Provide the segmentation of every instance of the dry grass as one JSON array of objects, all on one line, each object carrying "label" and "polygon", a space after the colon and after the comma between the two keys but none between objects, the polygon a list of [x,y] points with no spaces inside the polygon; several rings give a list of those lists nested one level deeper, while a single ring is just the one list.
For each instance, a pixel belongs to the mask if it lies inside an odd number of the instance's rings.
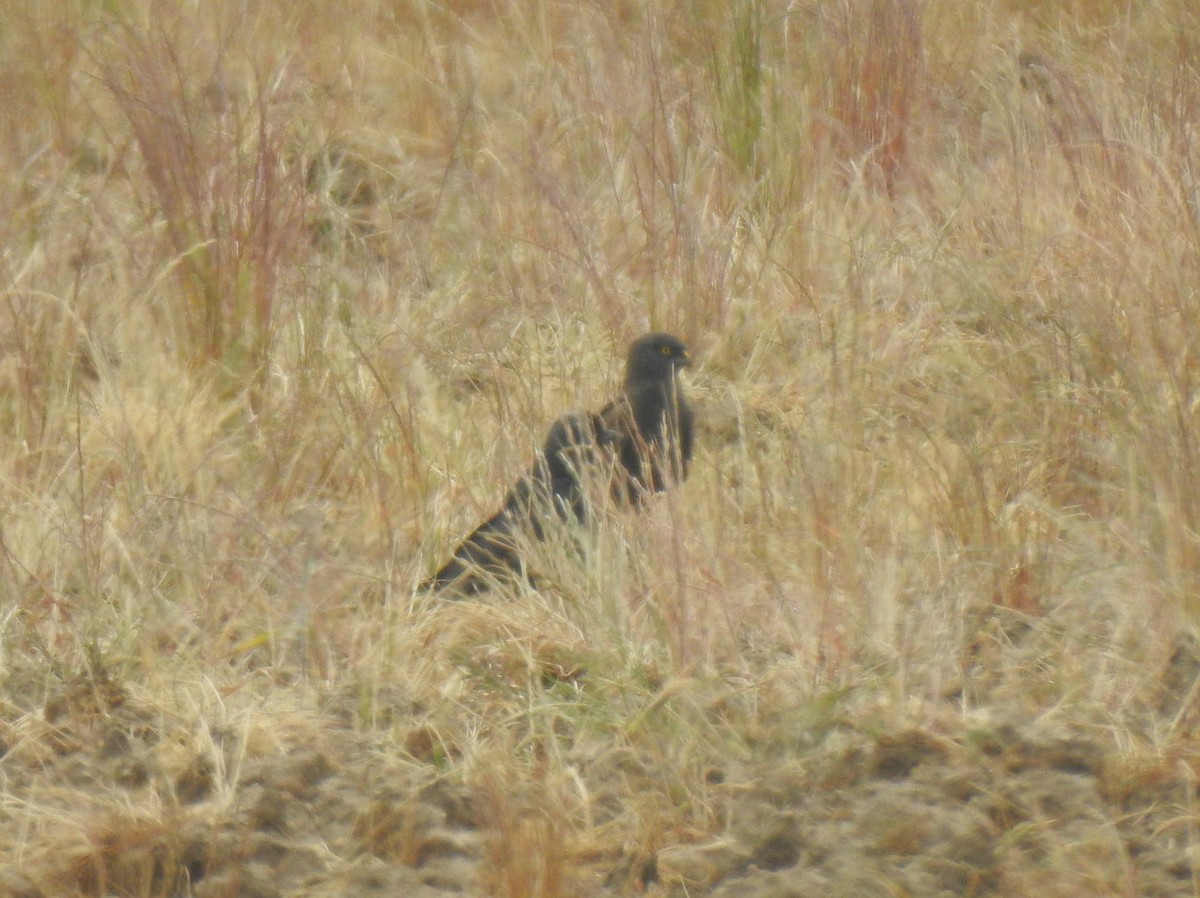
[{"label": "dry grass", "polygon": [[[1195,894],[1200,508],[1200,15],[1184,0],[1140,4],[844,0],[834,3],[485,3],[243,4],[216,0],[203,8],[153,3],[5,4],[0,76],[10,123],[0,134],[0,776],[0,895],[437,894],[448,883],[485,895],[720,894],[736,874],[743,892],[870,894],[879,880],[912,894]],[[624,344],[647,328],[678,331],[701,359],[689,385],[703,423],[694,477],[639,517],[611,514],[585,554],[535,546],[545,588],[456,604],[414,594],[414,587],[499,498],[562,410],[600,405],[616,385]],[[942,824],[899,834],[878,822],[909,807],[871,783],[900,779],[913,808],[958,795]]]}]

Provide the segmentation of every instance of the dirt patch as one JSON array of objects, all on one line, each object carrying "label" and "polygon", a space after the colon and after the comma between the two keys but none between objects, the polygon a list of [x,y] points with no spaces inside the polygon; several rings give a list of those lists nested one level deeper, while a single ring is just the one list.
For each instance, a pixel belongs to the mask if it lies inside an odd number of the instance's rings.
[{"label": "dirt patch", "polygon": [[1179,759],[1137,762],[1094,736],[1049,732],[1035,724],[865,734],[848,723],[828,731],[818,745],[764,760],[727,760],[706,771],[712,827],[662,831],[650,839],[625,831],[629,805],[672,774],[623,751],[587,758],[582,743],[556,745],[591,802],[571,819],[538,779],[508,781],[500,764],[493,776],[455,765],[437,752],[428,722],[393,720],[389,732],[355,730],[340,711],[294,719],[279,715],[277,729],[222,730],[172,716],[133,699],[128,690],[103,677],[76,678],[32,704],[18,674],[11,676],[4,708],[4,770],[9,794],[27,803],[9,804],[10,827],[25,832],[19,858],[0,879],[0,895],[26,897],[58,895],[332,896],[405,894],[420,897],[493,894],[598,895],[744,896],[1113,894],[1113,883],[1141,896],[1192,896],[1196,882],[1188,851],[1192,767]]},{"label": "dirt patch", "polygon": [[1162,789],[1114,801],[1114,793],[1129,785],[1124,764],[1097,744],[1081,738],[1038,736],[1033,727],[957,734],[952,738],[914,731],[867,740],[855,736],[845,748],[816,757],[812,766],[791,774],[766,775],[734,804],[721,862],[713,865],[710,844],[669,850],[659,862],[664,879],[685,882],[691,893],[764,897],[820,895],[982,895],[1108,893],[1115,883],[1129,883],[1134,894],[1162,896],[1191,894],[1195,884],[1184,844],[1157,836],[1189,807],[1185,777]]}]

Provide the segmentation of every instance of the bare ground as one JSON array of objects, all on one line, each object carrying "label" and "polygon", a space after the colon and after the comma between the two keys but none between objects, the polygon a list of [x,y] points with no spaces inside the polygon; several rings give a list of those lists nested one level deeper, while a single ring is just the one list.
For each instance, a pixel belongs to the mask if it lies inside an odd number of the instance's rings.
[{"label": "bare ground", "polygon": [[[2,746],[5,789],[29,802],[29,813],[10,815],[9,825],[28,825],[23,854],[0,877],[0,893],[17,898],[82,894],[234,896],[468,895],[531,894],[721,896],[1050,895],[1121,893],[1164,897],[1194,895],[1194,745],[1157,758],[1115,743],[1102,732],[1060,722],[961,715],[951,697],[929,727],[891,730],[873,727],[867,714],[829,716],[812,705],[774,721],[777,730],[757,748],[751,738],[737,756],[711,755],[702,802],[713,826],[661,832],[648,844],[630,822],[629,804],[645,793],[669,803],[672,769],[562,726],[549,744],[522,750],[557,753],[576,779],[569,788],[588,798],[571,809],[549,781],[505,782],[503,771],[449,766],[426,713],[394,695],[383,727],[357,725],[359,695],[297,687],[277,689],[271,703],[294,704],[293,712],[265,709],[253,727],[237,731],[170,714],[98,671],[75,676],[52,688],[12,670],[4,679]],[[1183,646],[1164,675],[1157,715],[1195,715],[1196,655]],[[583,702],[587,675],[576,686]]]}]

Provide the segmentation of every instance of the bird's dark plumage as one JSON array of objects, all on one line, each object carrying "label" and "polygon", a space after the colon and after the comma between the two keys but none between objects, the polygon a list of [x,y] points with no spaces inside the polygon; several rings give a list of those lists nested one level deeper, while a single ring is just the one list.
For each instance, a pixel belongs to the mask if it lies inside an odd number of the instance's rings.
[{"label": "bird's dark plumage", "polygon": [[587,477],[611,478],[610,494],[619,502],[639,505],[649,493],[661,491],[686,478],[693,451],[693,415],[682,394],[676,375],[691,362],[685,346],[677,337],[662,333],[650,333],[636,340],[630,348],[622,394],[598,413],[571,413],[556,420],[534,465],[508,493],[501,509],[468,536],[445,565],[422,586],[426,589],[449,589],[461,594],[478,593],[495,581],[524,572],[518,546],[521,537],[547,540],[548,528],[562,523],[578,525],[588,522]]},{"label": "bird's dark plumage", "polygon": [[614,482],[614,496],[638,503],[649,493],[660,492],[685,478],[692,458],[694,441],[693,415],[677,379],[679,370],[692,364],[686,348],[678,338],[664,333],[650,333],[633,342],[628,357],[623,394],[598,413],[606,427],[619,434],[618,455],[623,475]]},{"label": "bird's dark plumage", "polygon": [[582,479],[588,469],[596,465],[600,450],[610,451],[619,436],[606,428],[597,414],[571,413],[561,417],[552,425],[543,448],[533,466],[509,491],[500,510],[474,530],[458,547],[451,558],[422,588],[429,589],[452,587],[459,593],[475,593],[486,589],[491,581],[522,573],[522,566],[517,543],[522,533],[544,541],[554,521],[581,524],[587,521],[587,503]]}]

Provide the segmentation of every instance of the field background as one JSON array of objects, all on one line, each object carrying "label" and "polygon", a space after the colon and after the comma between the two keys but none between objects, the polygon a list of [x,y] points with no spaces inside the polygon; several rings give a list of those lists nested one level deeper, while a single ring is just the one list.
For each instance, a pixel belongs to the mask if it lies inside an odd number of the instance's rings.
[{"label": "field background", "polygon": [[[3,0],[0,62],[0,895],[9,896],[731,896],[1194,896],[1199,894],[1200,430],[1200,9],[1193,1],[797,0],[186,3]],[[686,382],[702,423],[692,479],[641,514],[607,513],[585,558],[539,548],[543,587],[459,603],[416,594],[415,586],[500,499],[560,412],[601,405],[617,387],[627,342],[650,328],[679,333],[698,359]]]}]

